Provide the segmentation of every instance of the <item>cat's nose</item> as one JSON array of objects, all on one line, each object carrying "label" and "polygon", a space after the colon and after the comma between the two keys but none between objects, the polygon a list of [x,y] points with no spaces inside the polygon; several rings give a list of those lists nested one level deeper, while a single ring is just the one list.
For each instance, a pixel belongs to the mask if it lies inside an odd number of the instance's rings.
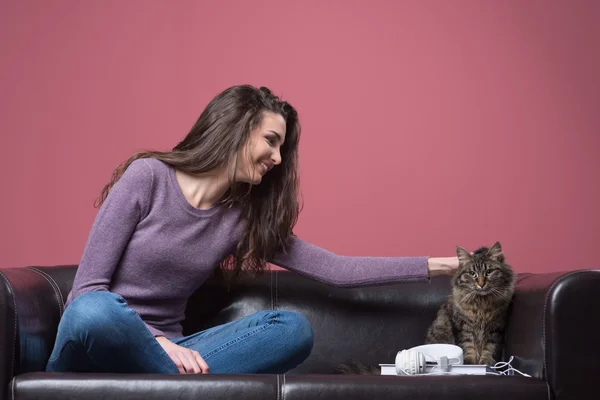
[{"label": "cat's nose", "polygon": [[478,285],[481,289],[482,288],[485,286],[485,280],[481,277],[480,277],[477,279]]}]

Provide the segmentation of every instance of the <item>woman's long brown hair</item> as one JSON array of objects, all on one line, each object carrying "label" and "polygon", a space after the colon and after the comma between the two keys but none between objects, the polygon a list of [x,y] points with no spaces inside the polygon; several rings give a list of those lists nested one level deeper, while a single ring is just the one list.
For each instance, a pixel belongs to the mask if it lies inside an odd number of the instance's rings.
[{"label": "woman's long brown hair", "polygon": [[[248,85],[241,85],[226,89],[211,100],[185,138],[169,152],[145,151],[136,153],[114,170],[112,178],[102,191],[95,205],[100,208],[111,188],[134,160],[154,157],[179,170],[194,174],[207,172],[225,166],[229,167],[230,188],[221,202],[239,208],[246,224],[235,252],[220,265],[225,268],[232,268],[234,279],[244,270],[258,274],[264,271],[266,263],[276,252],[285,250],[287,241],[297,221],[299,212],[298,145],[301,131],[297,111],[288,103],[281,100],[265,87],[258,88]],[[281,148],[281,163],[264,176],[260,185],[235,182],[235,173],[240,151],[248,142],[250,131],[259,125],[266,112],[282,115],[286,122],[286,139]]]}]

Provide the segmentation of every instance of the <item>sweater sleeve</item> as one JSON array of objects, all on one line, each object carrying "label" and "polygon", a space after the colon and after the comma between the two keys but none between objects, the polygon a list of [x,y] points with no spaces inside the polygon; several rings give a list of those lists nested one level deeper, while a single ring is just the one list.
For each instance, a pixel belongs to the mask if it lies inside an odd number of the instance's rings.
[{"label": "sweater sleeve", "polygon": [[69,305],[75,298],[87,292],[96,291],[109,291],[113,274],[119,263],[123,253],[139,221],[147,214],[149,206],[149,196],[151,192],[153,178],[152,171],[144,159],[138,159],[131,163],[120,178],[113,186],[98,212],[91,229],[76,273],[71,291],[68,296],[65,306]]},{"label": "sweater sleeve", "polygon": [[425,281],[430,280],[427,265],[428,257],[367,257],[338,255],[293,236],[290,239],[288,250],[277,253],[270,262],[276,265],[330,285],[342,287],[351,287],[411,281]]}]

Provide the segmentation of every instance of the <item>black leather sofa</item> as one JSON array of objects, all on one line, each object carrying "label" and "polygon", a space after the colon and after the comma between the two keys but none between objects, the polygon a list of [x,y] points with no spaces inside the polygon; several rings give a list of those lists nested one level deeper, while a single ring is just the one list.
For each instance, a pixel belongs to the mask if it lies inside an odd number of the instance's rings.
[{"label": "black leather sofa", "polygon": [[303,313],[311,322],[316,336],[313,352],[306,362],[284,375],[175,375],[45,373],[44,367],[52,348],[58,324],[77,266],[62,266],[0,269],[0,383],[2,387],[0,399],[86,399],[274,399],[462,399],[598,399],[595,379],[600,377],[600,271],[583,270],[560,273],[519,274],[506,335],[505,359],[512,355],[514,367],[532,376],[360,376],[335,374],[336,366],[350,358],[360,359],[367,363],[392,363],[397,351],[422,344],[426,329],[450,289],[448,277],[437,277],[428,283],[408,283],[348,289],[328,286],[287,271],[273,270],[254,280],[245,279],[228,290],[220,278],[212,277],[189,301],[184,328],[185,334],[226,322],[262,309],[284,309]]}]

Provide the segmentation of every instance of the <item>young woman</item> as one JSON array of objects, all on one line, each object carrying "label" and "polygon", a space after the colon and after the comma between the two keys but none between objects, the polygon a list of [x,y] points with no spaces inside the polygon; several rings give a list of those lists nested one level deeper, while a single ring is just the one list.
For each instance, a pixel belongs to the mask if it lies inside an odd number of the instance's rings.
[{"label": "young woman", "polygon": [[210,102],[185,138],[171,152],[144,152],[135,154],[116,170],[111,180],[102,190],[99,201],[100,208],[93,225],[60,321],[55,344],[46,371],[104,372],[209,373],[284,373],[304,361],[311,353],[314,332],[306,318],[296,313],[277,310],[257,312],[242,319],[184,337],[181,327],[187,300],[217,267],[231,267],[235,272],[246,271],[261,273],[267,261],[331,285],[354,286],[426,279],[436,274],[453,274],[458,266],[457,257],[350,257],[337,255],[299,239],[291,233],[298,216],[298,149],[300,127],[296,110],[264,88],[241,85],[224,90]]}]

